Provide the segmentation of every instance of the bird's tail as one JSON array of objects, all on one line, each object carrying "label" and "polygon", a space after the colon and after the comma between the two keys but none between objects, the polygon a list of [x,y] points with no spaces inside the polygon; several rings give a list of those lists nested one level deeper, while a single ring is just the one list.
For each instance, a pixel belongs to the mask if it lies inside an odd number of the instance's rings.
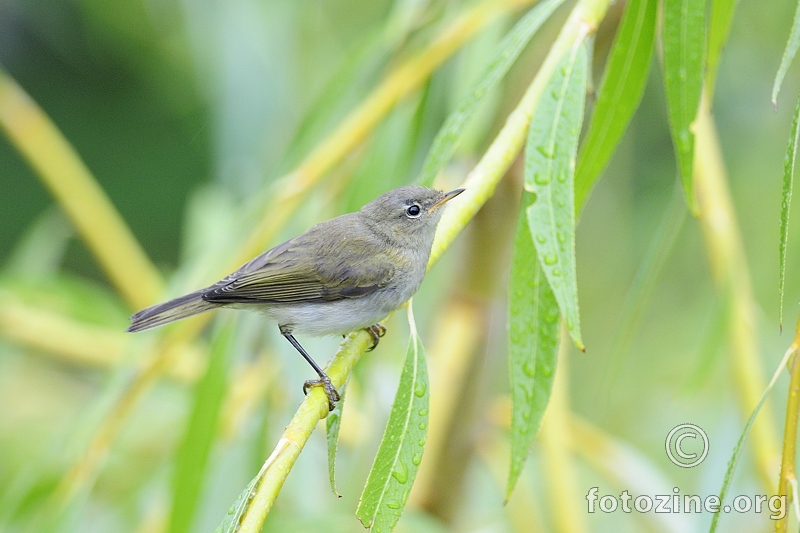
[{"label": "bird's tail", "polygon": [[155,305],[140,311],[131,316],[131,324],[128,328],[127,332],[137,332],[153,328],[218,307],[218,305],[205,301],[202,297],[202,289],[160,304]]}]

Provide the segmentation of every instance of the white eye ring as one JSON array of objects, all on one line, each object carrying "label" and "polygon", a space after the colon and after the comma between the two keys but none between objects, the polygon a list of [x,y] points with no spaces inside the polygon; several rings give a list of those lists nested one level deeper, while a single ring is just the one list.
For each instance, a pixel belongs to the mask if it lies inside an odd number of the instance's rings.
[{"label": "white eye ring", "polygon": [[406,215],[410,218],[417,218],[421,215],[422,211],[421,207],[417,204],[416,203],[411,205],[406,208]]}]

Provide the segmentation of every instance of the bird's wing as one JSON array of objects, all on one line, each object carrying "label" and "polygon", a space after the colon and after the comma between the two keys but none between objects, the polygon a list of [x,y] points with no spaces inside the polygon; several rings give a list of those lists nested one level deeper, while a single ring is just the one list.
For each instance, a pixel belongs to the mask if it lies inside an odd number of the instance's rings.
[{"label": "bird's wing", "polygon": [[383,258],[384,254],[378,254],[380,244],[369,238],[348,236],[344,239],[338,238],[335,231],[328,235],[318,230],[303,235],[279,246],[252,260],[237,271],[208,289],[203,295],[204,300],[216,303],[259,303],[324,302],[365,296],[389,284],[394,276],[396,269],[391,256]]}]

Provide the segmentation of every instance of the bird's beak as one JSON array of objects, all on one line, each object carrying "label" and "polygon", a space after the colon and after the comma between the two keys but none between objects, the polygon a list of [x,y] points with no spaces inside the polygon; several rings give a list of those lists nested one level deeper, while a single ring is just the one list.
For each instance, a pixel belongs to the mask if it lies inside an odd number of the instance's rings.
[{"label": "bird's beak", "polygon": [[449,192],[444,194],[443,198],[430,207],[428,210],[429,213],[434,211],[439,208],[447,202],[462,193],[466,189],[460,188]]}]

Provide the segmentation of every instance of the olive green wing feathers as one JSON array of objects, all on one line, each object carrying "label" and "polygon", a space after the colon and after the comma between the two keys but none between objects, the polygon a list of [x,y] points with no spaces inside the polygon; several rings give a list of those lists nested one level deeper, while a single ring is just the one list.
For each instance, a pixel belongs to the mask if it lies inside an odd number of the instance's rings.
[{"label": "olive green wing feathers", "polygon": [[321,230],[310,232],[277,247],[256,258],[223,280],[207,289],[202,296],[205,301],[216,303],[273,303],[326,302],[368,295],[388,285],[395,275],[395,267],[390,257],[379,253],[382,244],[368,238],[348,236],[336,238],[336,232],[326,236]]}]

